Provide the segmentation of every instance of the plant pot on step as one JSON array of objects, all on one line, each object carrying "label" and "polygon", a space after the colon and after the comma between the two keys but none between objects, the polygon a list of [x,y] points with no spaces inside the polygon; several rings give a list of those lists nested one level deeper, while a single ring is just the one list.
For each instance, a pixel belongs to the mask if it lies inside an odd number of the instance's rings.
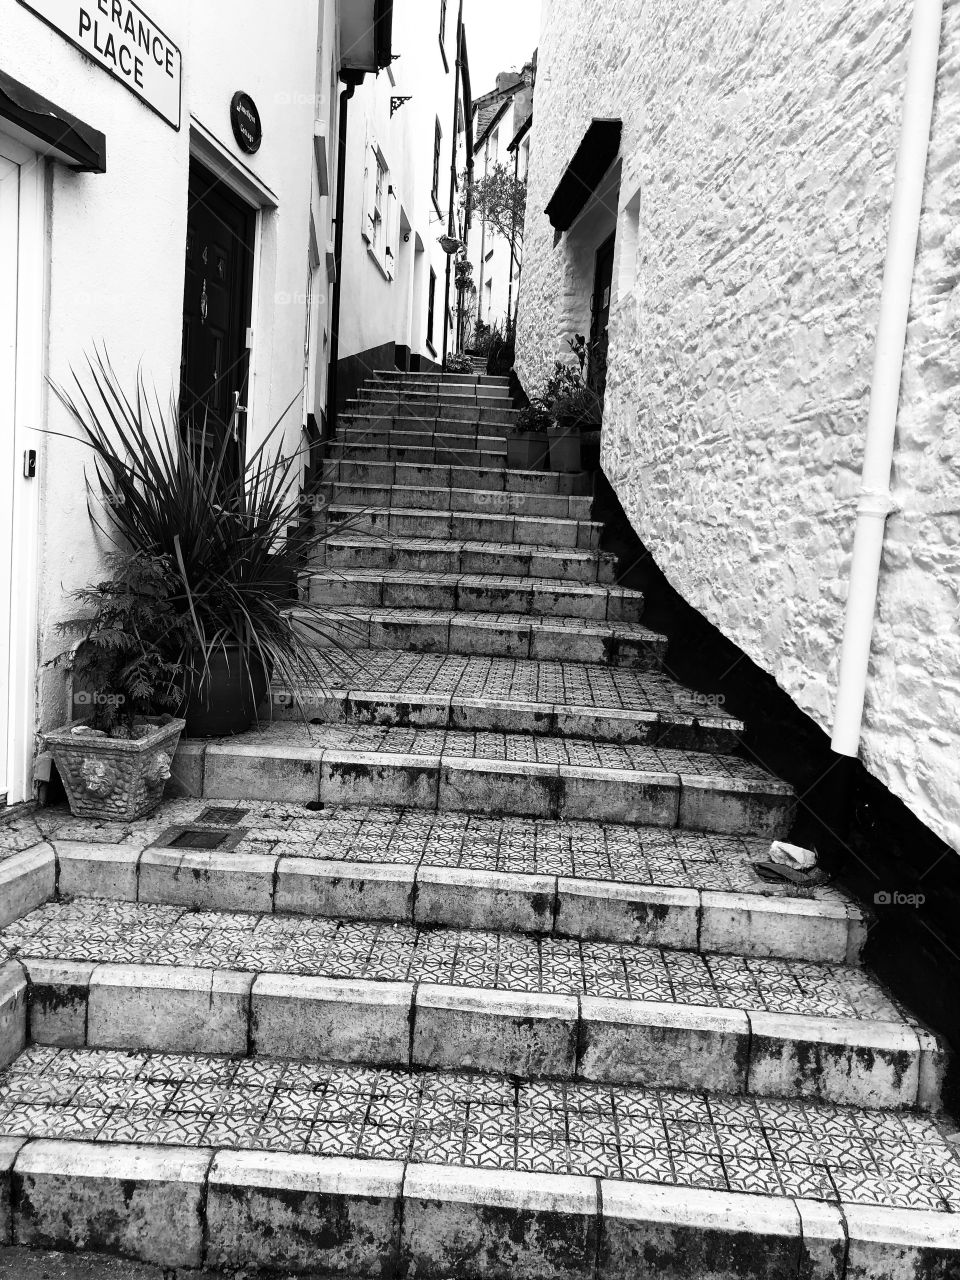
[{"label": "plant pot on step", "polygon": [[579,431],[560,426],[552,430],[549,435],[550,457],[550,470],[560,472],[578,472],[582,470],[581,442]]},{"label": "plant pot on step", "polygon": [[119,822],[133,821],[154,811],[161,803],[165,784],[170,777],[173,758],[186,722],[182,719],[165,716],[143,718],[134,723],[134,733],[141,735],[128,738],[113,738],[83,722],[71,723],[46,735],[46,741],[66,790],[71,811],[75,816]]},{"label": "plant pot on step", "polygon": [[530,431],[519,431],[507,436],[507,469],[526,470],[546,470],[549,438],[546,432]]},{"label": "plant pot on step", "polygon": [[239,644],[228,644],[210,653],[205,678],[202,668],[195,671],[187,690],[182,712],[185,718],[187,736],[200,738],[230,736],[246,732],[254,722],[257,710],[266,696],[268,678],[261,667],[252,656],[249,673],[242,659]]}]

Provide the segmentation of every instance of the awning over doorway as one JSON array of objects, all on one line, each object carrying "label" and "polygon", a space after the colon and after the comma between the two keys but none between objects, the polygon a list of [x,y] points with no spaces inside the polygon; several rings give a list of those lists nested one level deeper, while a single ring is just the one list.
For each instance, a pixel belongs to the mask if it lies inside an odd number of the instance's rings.
[{"label": "awning over doorway", "polygon": [[43,154],[58,160],[80,171],[102,173],[106,171],[106,140],[104,134],[88,125],[0,70],[0,119],[17,139]]},{"label": "awning over doorway", "polygon": [[622,121],[618,119],[594,119],[584,135],[575,155],[568,165],[545,211],[555,229],[561,232],[567,231],[586,204],[619,152],[622,132]]}]

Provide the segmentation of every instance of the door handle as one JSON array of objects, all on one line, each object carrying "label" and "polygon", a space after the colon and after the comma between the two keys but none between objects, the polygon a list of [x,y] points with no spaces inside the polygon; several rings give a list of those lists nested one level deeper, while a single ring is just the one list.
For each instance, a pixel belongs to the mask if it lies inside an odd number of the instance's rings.
[{"label": "door handle", "polygon": [[233,409],[231,417],[231,433],[235,442],[239,441],[238,422],[239,414],[247,414],[247,407],[239,404],[240,394],[236,390],[233,394]]}]

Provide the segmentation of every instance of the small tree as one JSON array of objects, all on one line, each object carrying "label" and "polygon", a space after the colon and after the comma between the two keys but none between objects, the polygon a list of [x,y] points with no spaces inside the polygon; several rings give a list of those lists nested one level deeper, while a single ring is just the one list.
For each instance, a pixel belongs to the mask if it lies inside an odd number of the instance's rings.
[{"label": "small tree", "polygon": [[522,264],[522,250],[527,194],[526,182],[516,177],[512,171],[502,164],[497,164],[488,174],[475,180],[471,189],[473,205],[481,219],[493,227],[510,245],[513,258],[519,272]]}]

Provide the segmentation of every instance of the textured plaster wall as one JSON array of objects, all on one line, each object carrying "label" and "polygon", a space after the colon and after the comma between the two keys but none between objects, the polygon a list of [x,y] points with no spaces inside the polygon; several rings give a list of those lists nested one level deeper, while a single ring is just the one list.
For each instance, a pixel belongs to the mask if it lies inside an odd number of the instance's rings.
[{"label": "textured plaster wall", "polygon": [[[676,588],[766,670],[827,731],[831,724],[911,16],[908,0],[814,0],[804,5],[762,0],[552,0],[544,7],[519,342],[521,377],[530,385],[565,344],[564,315],[575,311],[576,278],[542,211],[592,117],[623,117],[623,175],[614,210],[620,214],[603,464],[632,522]],[[960,475],[957,383],[960,344],[960,2],[947,0],[935,119],[898,425],[893,491],[899,509],[889,521],[862,743],[865,766],[960,851],[960,618]]]}]

